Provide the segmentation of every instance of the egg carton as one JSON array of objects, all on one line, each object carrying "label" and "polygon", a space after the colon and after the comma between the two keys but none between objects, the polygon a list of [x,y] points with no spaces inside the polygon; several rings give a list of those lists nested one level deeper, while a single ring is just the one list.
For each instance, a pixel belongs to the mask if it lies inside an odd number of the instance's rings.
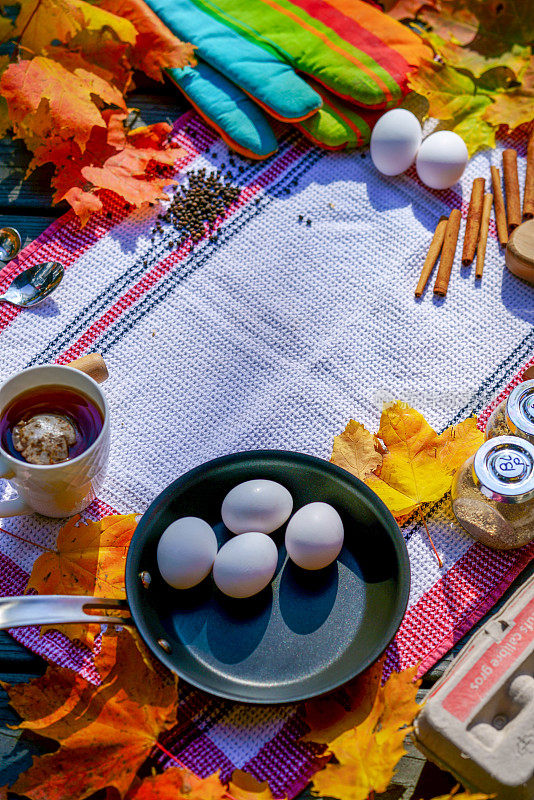
[{"label": "egg carton", "polygon": [[496,794],[498,800],[534,800],[534,574],[470,641],[428,695],[425,705],[416,718],[414,736],[417,747],[433,762],[453,773],[467,789]]}]

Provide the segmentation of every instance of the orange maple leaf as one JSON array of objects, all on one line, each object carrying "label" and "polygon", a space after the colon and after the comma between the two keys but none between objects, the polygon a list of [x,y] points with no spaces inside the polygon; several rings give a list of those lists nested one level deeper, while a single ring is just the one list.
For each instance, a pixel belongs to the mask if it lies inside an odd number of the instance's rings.
[{"label": "orange maple leaf", "polygon": [[71,71],[58,62],[42,56],[38,56],[30,60],[23,60],[9,65],[0,79],[0,90],[7,103],[10,120],[14,126],[24,126],[17,132],[30,140],[35,129],[43,139],[46,135],[74,140],[83,151],[94,127],[106,127],[106,123],[93,98],[99,98],[102,103],[111,104],[126,110],[122,94],[118,89],[94,73],[78,67]]},{"label": "orange maple leaf", "polygon": [[[4,136],[11,127],[11,123],[5,98],[0,97],[0,139]],[[0,57],[0,78],[9,64],[9,57],[6,55]]]},{"label": "orange maple leaf", "polygon": [[99,521],[91,521],[79,523],[80,516],[73,517],[61,529],[58,534],[55,551],[43,553],[35,562],[26,589],[33,589],[42,594],[93,594],[110,597],[125,597],[124,580],[124,567],[128,546],[136,526],[136,515],[130,514],[105,517]]},{"label": "orange maple leaf", "polygon": [[50,800],[55,797],[79,800],[107,787],[115,787],[122,797],[128,790],[137,771],[149,754],[161,733],[176,722],[177,678],[162,668],[154,671],[128,631],[104,633],[102,646],[106,649],[108,636],[115,640],[116,654],[115,665],[100,687],[91,686],[77,674],[59,667],[50,667],[44,677],[24,685],[23,690],[8,686],[11,703],[24,720],[20,726],[60,742],[59,751],[34,759],[32,767],[17,780],[11,790],[35,800]]},{"label": "orange maple leaf", "polygon": [[371,792],[381,792],[385,791],[394,774],[395,767],[404,753],[403,743],[419,707],[415,700],[419,682],[414,682],[417,666],[398,673],[393,673],[385,684],[378,689],[371,711],[363,721],[353,729],[344,732],[329,742],[329,749],[337,761],[328,763],[325,768],[316,774],[313,780],[314,789],[322,796],[341,798],[345,800],[366,800]]},{"label": "orange maple leaf", "polygon": [[193,45],[182,42],[175,37],[143,0],[102,0],[100,7],[109,11],[121,18],[129,20],[133,23],[137,33],[136,43],[130,54],[130,61],[133,67],[141,70],[154,80],[163,81],[163,75],[162,70],[166,68],[180,68],[187,65],[195,66],[194,49]]},{"label": "orange maple leaf", "polygon": [[85,225],[93,213],[100,213],[103,209],[103,204],[97,194],[84,190],[77,186],[73,186],[65,191],[61,197],[55,196],[53,202],[56,203],[63,199],[67,201],[79,218],[81,227]]},{"label": "orange maple leaf", "polygon": [[[75,674],[72,670],[55,665],[50,665],[42,676],[29,682],[11,685],[1,683],[8,693],[11,706],[24,718],[16,727],[20,729],[26,729],[55,740],[63,739],[73,732],[78,724],[83,725],[83,714],[89,703],[95,687]],[[125,631],[118,635],[113,631],[108,635],[103,636],[99,652],[95,659],[95,664],[104,686],[115,678],[114,671],[117,666],[117,659],[130,656],[133,643],[138,647],[140,654],[144,655],[136,640],[131,638],[131,632]]]},{"label": "orange maple leaf", "polygon": [[[55,165],[55,202],[66,199],[84,224],[92,214],[103,210],[99,190],[113,191],[135,207],[166,199],[165,188],[171,181],[146,168],[151,160],[165,165],[181,151],[168,146],[169,125],[155,126],[150,146],[141,144],[141,138],[122,133],[123,142],[118,147],[112,140],[113,115],[105,109],[119,109],[121,121],[125,118],[126,106],[124,94],[131,85],[134,68],[143,70],[153,78],[162,80],[162,69],[194,65],[194,46],[182,42],[169,31],[142,0],[107,0],[107,4],[82,0],[18,0],[15,22],[0,16],[0,42],[12,40],[13,51],[12,63],[6,64],[7,57],[0,57],[0,137],[12,127],[15,138],[21,138],[34,155],[31,168],[50,161]],[[92,152],[91,158],[83,158],[89,142]]]},{"label": "orange maple leaf", "polygon": [[[69,520],[58,533],[55,550],[41,554],[34,563],[26,590],[34,590],[41,594],[94,595],[109,598],[125,598],[124,570],[128,546],[136,526],[136,516],[131,514],[111,516],[98,521],[79,524],[79,516]],[[70,624],[65,626],[57,625],[42,626],[42,632],[51,628],[62,630],[69,637],[78,639],[87,644],[91,644],[100,629],[98,625]]]},{"label": "orange maple leaf", "polygon": [[95,64],[93,60],[87,58],[85,53],[73,50],[61,45],[55,45],[47,49],[47,57],[60,64],[73,73],[78,69],[93,73],[108,83],[115,83],[116,75],[114,70],[116,66],[108,68],[102,65]]},{"label": "orange maple leaf", "polygon": [[147,168],[152,162],[166,166],[171,166],[184,151],[168,145],[168,138],[171,128],[167,123],[158,123],[129,132],[124,127],[125,113],[106,110],[103,114],[108,129],[94,128],[83,153],[73,141],[59,141],[54,139],[36,148],[29,170],[49,162],[62,165],[51,182],[56,190],[53,200],[54,204],[64,199],[70,203],[84,224],[91,213],[102,209],[102,203],[98,195],[100,189],[112,190],[133,205],[138,206],[167,197],[163,188],[176,182],[172,179],[148,173]]},{"label": "orange maple leaf", "polygon": [[235,770],[229,783],[228,790],[228,794],[231,800],[275,800],[267,781],[260,782],[253,776],[246,772],[241,770]]},{"label": "orange maple leaf", "polygon": [[221,783],[217,774],[213,774],[203,779],[199,778],[188,770],[172,767],[167,769],[161,774],[157,774],[143,779],[137,786],[133,786],[124,800],[223,800],[226,796],[226,789]]},{"label": "orange maple leaf", "polygon": [[[111,30],[103,30],[97,34],[84,28],[69,42],[67,47],[70,51],[79,53],[90,63],[94,65],[96,73],[100,67],[113,75],[113,82],[125,95],[132,87],[133,68],[130,60],[131,46],[116,38]],[[48,57],[55,58],[57,50],[49,46],[47,53]]]},{"label": "orange maple leaf", "polygon": [[82,168],[81,175],[98,189],[106,189],[114,192],[125,199],[129,203],[136,206],[155,202],[159,200],[169,198],[163,189],[175,182],[168,178],[154,178],[150,180],[145,179],[144,172],[152,159],[151,155],[133,148],[128,148],[120,151],[106,159],[102,166],[86,166]]}]

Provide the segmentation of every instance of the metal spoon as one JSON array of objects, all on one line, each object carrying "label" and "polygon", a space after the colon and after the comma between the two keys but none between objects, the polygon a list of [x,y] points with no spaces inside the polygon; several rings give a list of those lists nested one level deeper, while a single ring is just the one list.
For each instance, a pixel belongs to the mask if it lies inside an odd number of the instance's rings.
[{"label": "metal spoon", "polygon": [[62,280],[64,273],[64,266],[58,262],[45,262],[36,265],[19,274],[14,280],[3,295],[0,295],[0,301],[4,301],[20,307],[31,307],[39,303],[54,291]]},{"label": "metal spoon", "polygon": [[21,248],[22,243],[20,234],[15,228],[9,227],[0,228],[0,261],[8,261],[12,259],[17,255]]}]

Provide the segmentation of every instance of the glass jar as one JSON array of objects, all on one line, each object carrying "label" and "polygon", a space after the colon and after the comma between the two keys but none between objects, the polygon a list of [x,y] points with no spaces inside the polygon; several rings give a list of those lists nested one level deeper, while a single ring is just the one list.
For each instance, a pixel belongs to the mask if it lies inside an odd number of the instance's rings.
[{"label": "glass jar", "polygon": [[506,400],[502,401],[494,410],[488,420],[485,431],[486,439],[503,435],[514,435],[527,440],[534,444],[534,379],[523,382],[514,388]]},{"label": "glass jar", "polygon": [[472,537],[483,544],[495,549],[509,549],[522,546],[534,539],[534,444],[514,436],[497,436],[486,441],[471,458],[466,461],[455,476],[451,492],[453,511],[458,521]]}]

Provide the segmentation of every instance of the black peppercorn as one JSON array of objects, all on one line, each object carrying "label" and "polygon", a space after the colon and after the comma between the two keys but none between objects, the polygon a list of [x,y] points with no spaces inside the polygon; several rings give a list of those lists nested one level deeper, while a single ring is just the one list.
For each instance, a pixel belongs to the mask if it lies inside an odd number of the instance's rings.
[{"label": "black peppercorn", "polygon": [[151,241],[163,231],[160,219],[173,226],[179,236],[171,243],[162,243],[163,247],[170,249],[188,244],[189,252],[196,243],[206,236],[212,241],[217,241],[218,235],[215,231],[218,222],[240,195],[240,189],[231,184],[232,175],[230,171],[223,174],[224,164],[219,170],[209,172],[204,168],[196,172],[189,172],[186,181],[179,187],[164,214],[159,215],[151,234]]}]

